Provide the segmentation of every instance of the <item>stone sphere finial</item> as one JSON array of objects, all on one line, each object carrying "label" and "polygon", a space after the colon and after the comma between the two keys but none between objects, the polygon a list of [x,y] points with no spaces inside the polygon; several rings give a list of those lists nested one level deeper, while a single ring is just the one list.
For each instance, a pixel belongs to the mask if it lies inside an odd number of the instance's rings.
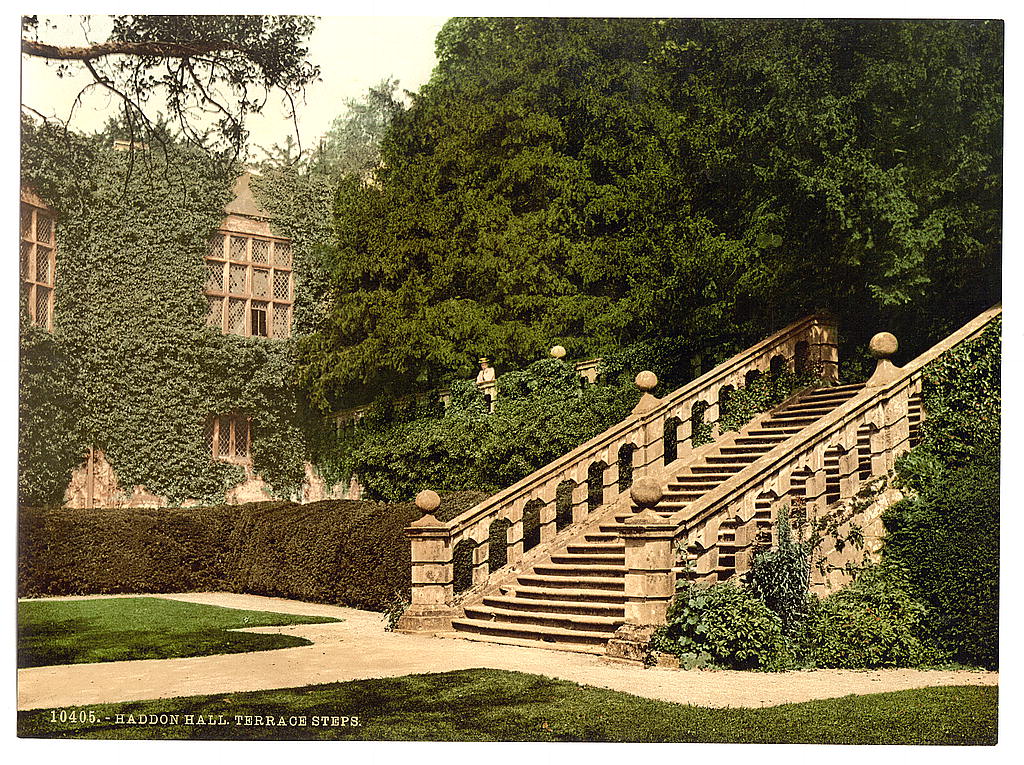
[{"label": "stone sphere finial", "polygon": [[554,345],[550,350],[550,356],[556,359],[561,359],[565,357],[566,351],[564,347],[560,345]]},{"label": "stone sphere finial", "polygon": [[663,496],[663,491],[660,484],[654,480],[649,478],[640,478],[633,483],[631,490],[631,497],[634,503],[642,509],[648,509],[656,506]]},{"label": "stone sphere finial", "polygon": [[871,339],[869,345],[869,351],[872,356],[877,359],[885,359],[890,357],[895,354],[898,349],[898,343],[897,339],[892,333],[886,332],[882,332],[874,335]]},{"label": "stone sphere finial", "polygon": [[415,499],[415,504],[425,515],[430,514],[440,506],[440,498],[438,494],[432,490],[427,489],[418,493]]},{"label": "stone sphere finial", "polygon": [[658,383],[658,379],[655,373],[646,370],[638,373],[635,379],[636,386],[643,392],[648,393],[656,387]]}]

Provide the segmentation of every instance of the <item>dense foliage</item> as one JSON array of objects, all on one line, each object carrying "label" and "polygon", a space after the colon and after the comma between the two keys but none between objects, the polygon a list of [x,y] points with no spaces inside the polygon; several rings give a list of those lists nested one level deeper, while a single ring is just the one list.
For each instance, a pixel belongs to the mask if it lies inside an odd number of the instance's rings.
[{"label": "dense foliage", "polygon": [[[22,309],[20,401],[20,502],[31,504],[59,503],[72,471],[91,445],[103,449],[123,488],[140,485],[171,500],[219,501],[243,476],[241,467],[212,460],[203,430],[209,416],[237,410],[253,417],[252,465],[280,496],[288,496],[303,481],[305,460],[313,457],[310,440],[321,424],[295,385],[294,341],[230,336],[206,325],[204,257],[211,234],[219,227],[237,168],[168,140],[164,151],[126,153],[111,150],[110,134],[83,137],[24,121],[22,178],[57,211],[57,284],[53,333],[31,328]],[[308,302],[306,287],[316,271],[301,240],[295,246],[297,322],[312,324],[300,306]],[[63,165],[68,153],[75,158],[79,172],[69,175]]]},{"label": "dense foliage", "polygon": [[1000,467],[999,450],[1001,398],[1000,393],[1000,344],[1001,322],[996,321],[977,340],[951,351],[929,366],[924,379],[923,396],[928,415],[924,425],[922,442],[899,464],[900,476],[917,494],[890,509],[884,518],[887,531],[884,558],[906,567],[915,592],[928,604],[927,634],[957,661],[994,667],[998,665],[998,636]]},{"label": "dense foliage", "polygon": [[788,667],[792,661],[789,647],[784,637],[780,618],[749,590],[727,582],[705,587],[681,586],[668,612],[667,624],[656,632],[650,646],[652,650],[677,656],[684,666],[702,666],[713,665],[735,669],[779,670]]},{"label": "dense foliage", "polygon": [[785,369],[776,373],[759,375],[748,384],[731,391],[725,403],[719,425],[721,432],[738,431],[748,423],[758,414],[769,411],[803,389],[821,384],[820,376],[812,372],[797,374]]},{"label": "dense foliage", "polygon": [[[369,502],[339,500],[300,505],[284,502],[208,507],[141,509],[98,509],[88,513],[66,509],[22,508],[19,513],[18,595],[22,597],[79,594],[148,593],[219,590],[323,602],[382,611],[410,589],[410,547],[403,528],[422,515],[412,503],[385,505]],[[477,492],[445,496],[435,516],[446,521],[471,507],[485,497]]]},{"label": "dense foliage", "polygon": [[339,199],[335,283],[338,293],[328,329],[303,348],[303,376],[327,400],[363,384],[387,391],[430,389],[448,375],[470,376],[474,357],[487,354],[500,366],[522,366],[557,341],[573,355],[594,355],[635,342],[668,343],[683,368],[722,344],[743,343],[819,306],[842,316],[847,347],[858,347],[884,324],[912,354],[998,299],[1000,249],[1002,30],[1000,22],[507,18],[451,20],[437,38],[438,66],[409,109],[397,114],[383,143],[383,163],[375,182]]},{"label": "dense foliage", "polygon": [[498,377],[498,396],[491,414],[474,382],[453,383],[449,406],[441,412],[428,405],[398,412],[377,410],[358,425],[346,444],[348,468],[359,477],[368,497],[392,501],[408,500],[424,487],[446,490],[473,490],[493,492],[508,486],[625,418],[640,396],[633,383],[618,385],[588,385],[579,377],[573,365],[554,359],[543,359],[520,371],[507,372]]},{"label": "dense foliage", "polygon": [[762,600],[781,620],[783,632],[788,635],[792,634],[806,617],[810,605],[809,590],[812,551],[808,544],[795,541],[787,507],[780,507],[776,520],[777,540],[774,547],[755,551],[746,582],[751,592]]},{"label": "dense foliage", "polygon": [[912,589],[904,573],[891,566],[876,566],[862,570],[852,584],[837,591],[814,605],[804,627],[803,648],[813,666],[844,668],[911,667],[926,663],[935,656],[922,639],[926,607],[911,594]]}]

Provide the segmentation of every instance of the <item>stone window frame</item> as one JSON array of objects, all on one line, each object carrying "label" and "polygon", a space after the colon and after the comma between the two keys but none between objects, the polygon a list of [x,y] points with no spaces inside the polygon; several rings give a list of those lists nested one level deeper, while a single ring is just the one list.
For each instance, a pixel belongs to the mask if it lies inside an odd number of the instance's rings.
[{"label": "stone window frame", "polygon": [[[286,239],[220,229],[212,238],[204,260],[207,270],[207,279],[204,292],[208,302],[207,326],[220,329],[224,334],[281,339],[291,337],[292,312],[294,300],[293,253],[291,242]],[[217,267],[220,271],[219,285],[216,281]],[[242,313],[240,320],[237,313],[238,308]]]},{"label": "stone window frame", "polygon": [[229,412],[224,414],[209,416],[205,427],[207,447],[213,459],[244,465],[251,465],[252,421],[250,416],[237,412]]},{"label": "stone window frame", "polygon": [[[54,211],[27,201],[22,198],[20,210],[20,228],[21,232],[19,262],[21,283],[25,296],[30,323],[52,332],[56,283],[56,239],[57,217]],[[39,274],[40,253],[45,257],[46,274]],[[40,221],[48,221],[48,227],[40,225]]]}]

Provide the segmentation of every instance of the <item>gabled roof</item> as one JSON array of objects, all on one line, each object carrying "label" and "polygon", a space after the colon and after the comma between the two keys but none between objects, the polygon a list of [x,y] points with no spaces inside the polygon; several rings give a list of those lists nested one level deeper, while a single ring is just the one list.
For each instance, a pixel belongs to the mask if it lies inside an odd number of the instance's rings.
[{"label": "gabled roof", "polygon": [[26,186],[21,186],[20,191],[20,201],[46,210],[52,212],[54,212],[52,208],[48,205],[38,196],[34,190]]},{"label": "gabled roof", "polygon": [[253,174],[247,171],[237,178],[233,187],[234,199],[225,206],[224,210],[226,214],[267,220],[273,217],[270,212],[261,207],[254,197],[250,184]]}]

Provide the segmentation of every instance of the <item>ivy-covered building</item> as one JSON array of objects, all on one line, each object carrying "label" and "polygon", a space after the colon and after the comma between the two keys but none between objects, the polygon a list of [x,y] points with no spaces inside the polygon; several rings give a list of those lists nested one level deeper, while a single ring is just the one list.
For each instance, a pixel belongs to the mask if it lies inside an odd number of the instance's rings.
[{"label": "ivy-covered building", "polygon": [[[318,301],[315,286],[322,283],[306,247],[300,245],[279,226],[256,177],[175,144],[121,152],[100,138],[68,138],[30,124],[24,126],[21,210],[21,365],[19,499],[24,504],[61,504],[73,508],[256,501],[277,498],[311,501],[348,492],[315,467],[330,430],[296,384],[297,317],[309,322]],[[73,154],[82,172],[72,178],[55,159],[55,150]]]}]

